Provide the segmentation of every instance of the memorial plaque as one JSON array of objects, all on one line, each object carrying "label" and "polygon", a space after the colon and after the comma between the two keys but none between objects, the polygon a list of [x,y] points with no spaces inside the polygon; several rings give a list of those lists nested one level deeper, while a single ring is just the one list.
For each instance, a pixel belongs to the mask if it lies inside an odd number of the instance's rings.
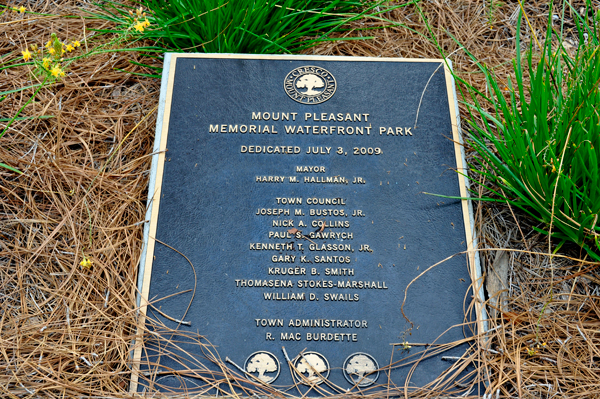
[{"label": "memorial plaque", "polygon": [[[445,61],[342,57],[171,54],[166,57],[151,183],[146,244],[140,271],[143,310],[150,317],[182,332],[198,332],[211,343],[230,369],[262,384],[285,388],[299,382],[301,391],[313,396],[339,393],[325,379],[342,389],[367,389],[389,382],[402,386],[410,373],[410,386],[423,386],[450,366],[437,355],[422,360],[415,369],[395,362],[429,347],[416,344],[440,344],[462,339],[466,331],[460,327],[449,329],[464,322],[464,301],[472,279],[477,277],[476,261],[465,251],[472,249],[473,237],[468,201],[436,197],[427,193],[466,197],[465,177],[456,172],[465,168],[458,134],[453,80]],[[182,352],[182,359],[203,359],[202,351],[191,342],[182,342],[173,350]],[[166,385],[169,371],[183,369],[179,362],[164,356],[156,360]],[[184,380],[172,378],[173,385],[202,386],[188,375]],[[443,355],[460,356],[466,348],[458,346]],[[147,347],[139,356],[152,358],[155,348]],[[219,371],[209,360],[205,366]],[[451,257],[425,273],[427,268]]]}]

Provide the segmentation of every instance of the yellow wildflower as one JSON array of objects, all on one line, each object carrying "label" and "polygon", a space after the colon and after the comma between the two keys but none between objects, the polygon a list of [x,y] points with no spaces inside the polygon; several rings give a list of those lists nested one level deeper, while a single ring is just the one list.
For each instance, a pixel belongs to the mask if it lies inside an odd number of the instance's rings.
[{"label": "yellow wildflower", "polygon": [[87,268],[87,269],[91,268],[93,262],[91,260],[84,256],[82,262],[81,260],[80,264],[83,268]]},{"label": "yellow wildflower", "polygon": [[[50,71],[51,73],[54,77],[58,77],[65,76],[65,74],[63,70],[61,69],[59,65],[55,65]],[[84,259],[85,261],[85,258]]]},{"label": "yellow wildflower", "polygon": [[143,23],[145,27],[151,26],[150,25],[150,23],[147,18],[146,18],[144,22]]},{"label": "yellow wildflower", "polygon": [[66,51],[69,52],[73,51],[74,50],[74,46],[73,46],[70,44],[69,43],[66,47]]},{"label": "yellow wildflower", "polygon": [[24,50],[26,51],[22,51],[23,60],[28,61],[32,58],[32,55],[28,49]]},{"label": "yellow wildflower", "polygon": [[43,67],[47,69],[50,67],[52,60],[48,58],[43,58],[42,63]]},{"label": "yellow wildflower", "polygon": [[143,32],[145,28],[146,27],[144,22],[139,22],[133,27],[140,32]]},{"label": "yellow wildflower", "polygon": [[45,47],[48,48],[52,47],[53,42],[54,41],[50,40],[46,43]]},{"label": "yellow wildflower", "polygon": [[75,48],[80,47],[80,42],[78,41],[74,41],[73,43],[72,41],[72,46]]},{"label": "yellow wildflower", "polygon": [[22,14],[25,13],[26,9],[24,6],[22,6],[17,9],[14,10],[17,11]]},{"label": "yellow wildflower", "polygon": [[48,52],[50,53],[48,54],[54,55],[55,53],[55,52],[54,48],[49,48]]}]

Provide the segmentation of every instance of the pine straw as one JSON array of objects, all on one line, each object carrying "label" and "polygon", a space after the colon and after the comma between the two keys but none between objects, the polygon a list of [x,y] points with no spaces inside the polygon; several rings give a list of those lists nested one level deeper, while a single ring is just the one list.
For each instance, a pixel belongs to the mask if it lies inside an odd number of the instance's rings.
[{"label": "pine straw", "polygon": [[[136,53],[119,52],[97,55],[75,63],[63,81],[42,91],[21,115],[34,118],[15,122],[0,141],[0,160],[25,172],[21,177],[0,168],[0,396],[8,397],[126,397],[130,374],[130,352],[136,331],[136,276],[140,254],[159,81],[118,71],[151,72],[128,62],[143,59]],[[385,396],[438,397],[458,392],[469,396],[541,398],[599,398],[598,370],[600,330],[598,265],[581,260],[577,248],[563,247],[556,257],[547,256],[547,238],[534,232],[529,219],[503,204],[475,203],[483,270],[490,276],[498,273],[493,266],[501,253],[507,253],[509,268],[504,291],[491,293],[489,333],[464,340],[471,346],[461,360],[450,359],[448,373],[428,386],[413,392],[390,384]],[[490,1],[424,1],[420,4],[444,50],[451,55],[456,72],[485,91],[484,79],[447,33],[446,29],[502,78],[511,76],[518,3],[510,2],[492,10]],[[181,356],[171,352],[181,340],[198,342],[198,352],[191,358],[181,359],[189,369],[179,374],[189,385],[193,375],[213,384],[222,396],[230,396],[235,386],[238,393],[286,397],[301,396],[296,389],[281,391],[257,383],[220,357],[205,338],[154,326],[145,330],[148,343],[159,334],[173,337],[169,346],[162,349],[163,356]],[[413,6],[386,15],[404,26],[365,31],[351,31],[348,35],[374,34],[378,38],[371,41],[328,42],[310,51],[315,54],[394,57],[440,57],[436,46],[407,28],[426,34],[417,9]],[[10,13],[0,19],[0,52],[3,62],[18,58],[26,44],[44,44],[53,31],[62,39],[80,40],[105,22],[80,18],[20,16]],[[1,70],[0,92],[34,84],[27,66]],[[545,32],[548,8],[543,1],[528,1],[525,8],[538,38]],[[34,91],[30,90],[9,95],[0,105],[0,119],[12,116]],[[84,16],[74,3],[63,2],[59,7],[49,1],[36,4],[36,11]],[[422,356],[445,348],[431,347],[424,353],[416,346],[409,352],[398,350],[394,356],[410,367]],[[382,397],[380,392],[356,389],[335,395],[347,397]],[[221,374],[208,371],[198,359],[198,355],[221,365]],[[143,373],[141,379],[157,388],[162,376]],[[526,46],[531,40],[531,31],[524,23],[521,34]],[[356,28],[382,26],[381,21],[357,22]],[[79,266],[84,254],[94,262],[90,270]],[[193,387],[184,397],[212,393]],[[572,16],[567,12],[566,27],[573,30]],[[467,314],[475,302],[467,297]],[[467,157],[474,156],[467,146]]]},{"label": "pine straw", "polygon": [[[0,397],[45,395],[51,397],[102,396],[125,391],[129,378],[129,351],[134,331],[137,267],[140,255],[150,161],[159,81],[135,76],[118,71],[146,72],[128,62],[137,57],[130,53],[106,53],[76,62],[62,82],[42,90],[21,116],[51,116],[47,119],[31,119],[14,122],[0,143],[0,160],[25,172],[20,176],[0,168],[0,293],[2,304],[0,355]],[[61,40],[80,40],[83,46],[94,46],[91,29],[101,27],[102,23],[78,18],[49,17],[39,18],[6,13],[1,22],[0,49],[5,61],[19,56],[26,44],[44,45],[55,31]],[[28,68],[23,66],[2,71],[0,91],[12,90],[35,83]],[[0,105],[1,118],[11,117],[34,92],[30,90],[10,95]],[[61,5],[60,9],[45,9],[41,11],[82,16],[83,12],[71,5]],[[79,265],[84,254],[94,262],[90,270]],[[89,40],[84,43],[84,31]]]}]

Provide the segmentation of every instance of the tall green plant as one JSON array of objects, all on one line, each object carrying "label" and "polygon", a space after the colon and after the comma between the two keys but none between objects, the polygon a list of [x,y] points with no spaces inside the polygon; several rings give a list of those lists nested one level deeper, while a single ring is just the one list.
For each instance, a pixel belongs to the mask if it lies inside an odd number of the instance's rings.
[{"label": "tall green plant", "polygon": [[[600,260],[600,64],[599,42],[593,25],[579,19],[580,43],[575,54],[571,55],[562,45],[561,37],[552,31],[552,21],[548,22],[548,30],[539,55],[535,55],[533,43],[528,52],[526,66],[522,65],[519,34],[516,39],[515,87],[509,79],[507,87],[499,81],[487,67],[477,62],[486,79],[491,94],[487,96],[467,84],[467,89],[472,101],[467,104],[470,110],[471,144],[480,156],[471,167],[471,171],[483,177],[498,188],[493,190],[497,197],[482,200],[507,202],[523,210],[542,224],[537,230],[562,241],[572,241],[584,249],[591,258]],[[526,83],[523,72],[526,67],[531,81]],[[487,105],[491,105],[493,112],[487,112]],[[519,21],[517,32],[521,31]]]},{"label": "tall green plant", "polygon": [[[342,30],[346,23],[368,16],[376,16],[392,9],[416,3],[421,0],[411,0],[399,5],[377,8],[384,1],[336,0],[228,0],[139,0],[151,15],[152,28],[143,33],[145,38],[157,40],[160,46],[173,51],[217,53],[250,53],[261,54],[298,52],[323,41],[332,40],[329,36],[333,32]],[[106,14],[97,16],[119,23],[126,14],[121,5],[103,6]],[[357,39],[369,39],[373,37],[360,37]],[[346,38],[343,40],[351,40],[357,38]]]}]

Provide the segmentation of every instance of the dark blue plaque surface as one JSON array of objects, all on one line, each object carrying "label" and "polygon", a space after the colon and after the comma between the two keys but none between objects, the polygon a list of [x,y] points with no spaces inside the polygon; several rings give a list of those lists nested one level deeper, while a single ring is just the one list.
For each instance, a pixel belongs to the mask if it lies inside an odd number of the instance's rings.
[{"label": "dark blue plaque surface", "polygon": [[[451,258],[415,280],[407,291],[403,317],[401,309],[408,284],[429,267],[468,248],[471,228],[465,203],[425,194],[438,193],[450,196],[465,196],[464,182],[456,170],[461,161],[454,111],[453,85],[443,60],[417,61],[320,57],[181,55],[171,56],[160,138],[162,147],[151,194],[152,213],[141,290],[152,303],[146,315],[180,331],[198,332],[214,345],[222,359],[226,357],[249,374],[278,387],[294,384],[285,355],[314,383],[320,373],[343,390],[353,388],[348,379],[356,381],[359,387],[387,383],[387,372],[369,374],[375,363],[381,368],[427,347],[414,346],[410,349],[390,343],[446,343],[464,338],[463,328],[446,329],[464,322],[463,302],[471,280],[466,254]],[[409,386],[423,386],[450,366],[439,355],[423,360],[412,373]],[[402,386],[412,366],[391,369],[391,381]],[[202,352],[192,343],[182,343],[179,349],[202,358]],[[161,357],[162,370],[183,368],[175,360]],[[466,348],[458,347],[444,355],[460,356]],[[339,392],[322,383],[321,392]],[[361,363],[352,375],[352,363]]]}]

